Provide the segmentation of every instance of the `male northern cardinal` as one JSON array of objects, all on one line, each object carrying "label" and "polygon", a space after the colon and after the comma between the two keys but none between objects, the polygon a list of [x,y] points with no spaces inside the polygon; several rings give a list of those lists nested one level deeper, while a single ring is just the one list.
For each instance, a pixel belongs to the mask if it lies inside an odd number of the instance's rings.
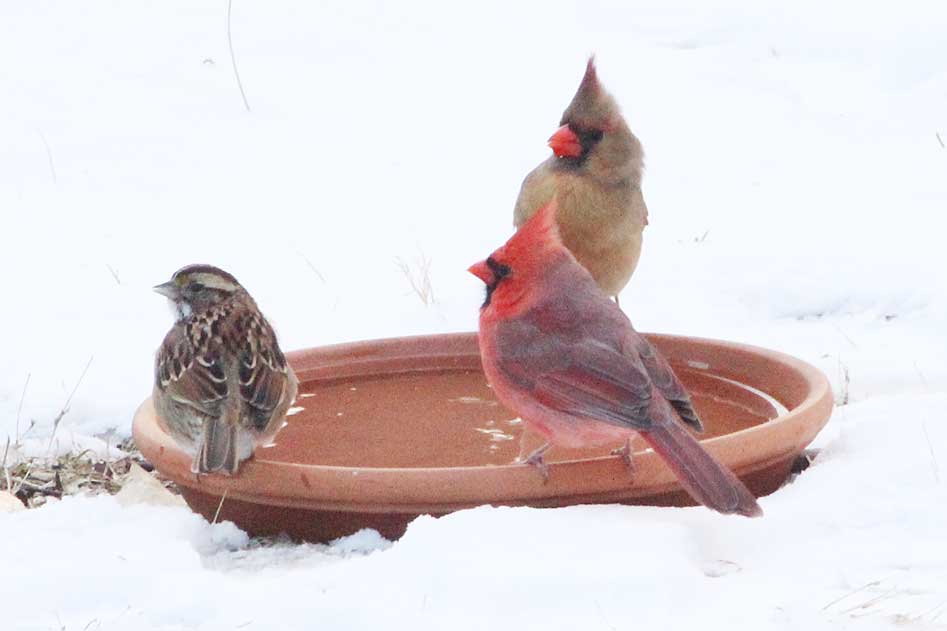
[{"label": "male northern cardinal", "polygon": [[518,227],[555,196],[559,204],[558,221],[562,240],[607,295],[616,297],[628,282],[637,265],[642,243],[642,232],[648,221],[648,212],[640,189],[643,165],[643,153],[641,145],[624,120],[615,101],[599,82],[593,58],[588,61],[585,75],[572,101],[563,114],[559,128],[548,141],[554,153],[524,178],[514,211],[514,224]]},{"label": "male northern cardinal", "polygon": [[508,242],[486,259],[468,269],[487,285],[479,322],[479,342],[484,371],[499,400],[520,415],[527,426],[548,441],[528,459],[546,475],[541,453],[552,443],[572,447],[597,445],[624,438],[628,441],[622,451],[630,465],[630,437],[637,431],[667,463],[694,499],[719,512],[755,516],[763,514],[755,499],[738,478],[713,458],[684,427],[684,423],[700,431],[703,427],[686,391],[665,359],[634,329],[625,314],[597,286],[592,276],[563,245],[556,223],[556,204],[554,200],[529,219]]}]

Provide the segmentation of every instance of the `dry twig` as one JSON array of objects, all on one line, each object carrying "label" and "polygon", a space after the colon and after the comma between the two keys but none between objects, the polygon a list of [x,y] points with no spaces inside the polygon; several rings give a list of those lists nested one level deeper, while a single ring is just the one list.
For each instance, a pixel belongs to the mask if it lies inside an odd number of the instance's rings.
[{"label": "dry twig", "polygon": [[407,279],[413,292],[421,301],[426,306],[431,306],[435,302],[430,275],[430,270],[432,261],[421,251],[416,261],[416,269],[403,259],[399,257],[395,259],[395,263]]},{"label": "dry twig", "polygon": [[234,73],[239,90],[244,104],[247,111],[251,111],[240,77],[235,59],[234,51],[232,42],[231,29],[232,0],[228,0],[227,15],[227,35],[228,45]]},{"label": "dry twig", "polygon": [[62,408],[53,421],[53,426],[49,441],[47,448],[47,454],[51,448],[53,440],[58,429],[58,427],[64,416],[68,413],[71,402],[78,389],[85,377],[95,356],[90,356],[88,361],[73,389],[67,399]]},{"label": "dry twig", "polygon": [[28,373],[17,409],[16,420],[16,441],[15,446],[19,446],[20,442],[20,433],[19,429],[20,425],[20,420],[26,392],[31,378],[31,373]]},{"label": "dry twig", "polygon": [[225,489],[214,515],[214,517],[211,523],[215,525],[218,521],[221,510],[226,499],[229,489]]}]

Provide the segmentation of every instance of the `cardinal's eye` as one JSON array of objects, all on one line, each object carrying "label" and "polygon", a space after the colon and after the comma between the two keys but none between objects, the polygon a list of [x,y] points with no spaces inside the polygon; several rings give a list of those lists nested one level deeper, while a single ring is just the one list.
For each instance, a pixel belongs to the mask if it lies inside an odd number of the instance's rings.
[{"label": "cardinal's eye", "polygon": [[486,263],[493,273],[497,281],[498,281],[508,276],[511,270],[509,266],[499,263],[491,257],[487,257]]},{"label": "cardinal's eye", "polygon": [[588,150],[603,138],[604,132],[599,129],[578,128],[570,124],[570,129],[577,135],[584,150]]}]

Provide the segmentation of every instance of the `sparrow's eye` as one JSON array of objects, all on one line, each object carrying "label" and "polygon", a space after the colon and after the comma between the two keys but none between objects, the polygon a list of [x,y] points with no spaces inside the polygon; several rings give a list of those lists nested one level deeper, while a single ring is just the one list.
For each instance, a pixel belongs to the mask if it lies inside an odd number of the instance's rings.
[{"label": "sparrow's eye", "polygon": [[188,284],[188,290],[193,293],[199,292],[205,288],[204,284],[197,282],[192,282]]}]

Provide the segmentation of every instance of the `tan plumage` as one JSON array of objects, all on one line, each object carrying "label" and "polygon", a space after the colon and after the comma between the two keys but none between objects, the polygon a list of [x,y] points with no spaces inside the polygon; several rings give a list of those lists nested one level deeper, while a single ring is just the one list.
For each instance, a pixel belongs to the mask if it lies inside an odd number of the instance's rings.
[{"label": "tan plumage", "polygon": [[156,410],[174,439],[194,456],[192,470],[196,473],[219,472],[234,475],[243,461],[251,457],[256,446],[270,441],[283,424],[287,410],[296,396],[298,381],[280,349],[274,332],[244,288],[228,273],[209,265],[190,265],[176,272],[170,281],[154,288],[175,304],[179,318],[166,336],[156,356],[154,398]]},{"label": "tan plumage", "polygon": [[617,296],[632,276],[640,256],[643,229],[648,224],[648,212],[640,189],[643,165],[643,151],[640,143],[626,124],[614,99],[599,83],[593,59],[589,59],[584,79],[559,122],[581,141],[581,153],[575,156],[554,154],[525,177],[514,211],[514,224],[518,227],[555,196],[558,201],[557,223],[564,243],[608,295]]}]

